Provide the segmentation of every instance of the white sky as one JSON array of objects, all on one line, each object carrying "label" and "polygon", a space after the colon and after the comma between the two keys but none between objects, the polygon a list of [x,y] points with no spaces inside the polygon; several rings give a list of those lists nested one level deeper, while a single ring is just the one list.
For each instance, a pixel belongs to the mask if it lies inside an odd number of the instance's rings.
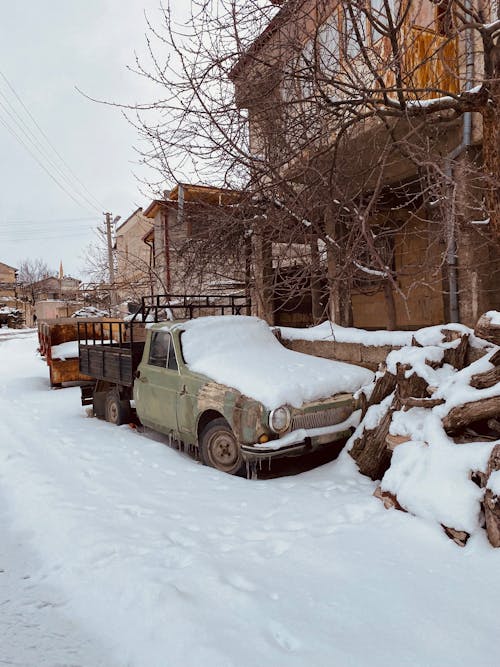
[{"label": "white sky", "polygon": [[[65,273],[82,278],[83,250],[95,237],[91,229],[102,223],[102,211],[108,210],[124,219],[138,206],[146,206],[148,202],[133,172],[144,178],[148,175],[139,167],[133,147],[139,144],[136,132],[121,115],[120,110],[90,102],[75,90],[76,86],[95,98],[128,103],[149,101],[155,94],[148,83],[125,68],[134,64],[134,51],[144,52],[146,24],[144,10],[152,21],[160,21],[159,0],[49,0],[2,3],[2,37],[0,42],[0,143],[2,154],[0,165],[1,186],[0,207],[0,261],[18,267],[20,259],[42,257],[55,271],[63,261]],[[9,102],[36,134],[40,136],[1,74],[5,76],[72,171],[99,203],[94,207],[84,203],[78,204],[54,182],[4,126],[5,121],[21,134],[6,110]],[[180,14],[187,9],[188,0],[173,0],[174,10]],[[72,183],[67,190],[83,190],[63,166]],[[39,158],[51,172],[55,173],[45,158]],[[47,148],[53,159],[60,165],[60,160]]]}]

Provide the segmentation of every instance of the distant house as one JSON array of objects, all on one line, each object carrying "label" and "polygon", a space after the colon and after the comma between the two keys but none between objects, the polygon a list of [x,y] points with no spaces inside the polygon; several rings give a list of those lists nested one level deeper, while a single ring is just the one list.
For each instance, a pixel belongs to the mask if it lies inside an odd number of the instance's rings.
[{"label": "distant house", "polygon": [[116,269],[115,281],[118,301],[129,299],[133,300],[139,296],[150,293],[152,281],[151,264],[151,249],[143,240],[153,228],[151,220],[144,216],[142,208],[137,208],[115,231]]},{"label": "distant house", "polygon": [[222,247],[218,253],[210,243],[210,230],[212,224],[220,224],[224,217],[224,212],[238,203],[240,193],[227,189],[182,183],[173,188],[165,199],[155,200],[144,210],[143,215],[151,221],[152,229],[144,238],[144,242],[151,248],[151,269],[158,292],[174,294],[213,294],[243,289],[246,281],[244,251],[244,243],[236,244],[226,253]]},{"label": "distant house", "polygon": [[52,276],[36,282],[26,288],[23,288],[23,294],[28,290],[34,302],[45,300],[73,300],[77,298],[80,284],[80,280],[67,276],[60,278]]},{"label": "distant house", "polygon": [[0,296],[4,299],[15,299],[17,292],[17,269],[4,263],[0,262]]}]

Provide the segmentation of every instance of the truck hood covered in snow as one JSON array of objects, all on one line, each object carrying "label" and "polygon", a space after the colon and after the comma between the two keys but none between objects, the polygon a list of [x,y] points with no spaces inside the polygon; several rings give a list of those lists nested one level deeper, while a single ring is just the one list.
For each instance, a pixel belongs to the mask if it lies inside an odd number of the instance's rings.
[{"label": "truck hood covered in snow", "polygon": [[353,392],[373,380],[373,373],[367,369],[346,363],[319,358],[285,349],[276,339],[266,322],[255,317],[237,316],[213,316],[189,321],[183,324],[182,344],[184,359],[191,370],[209,377],[222,384],[235,388],[244,394],[261,402],[266,408],[271,409],[287,404],[298,408],[305,403],[345,392]]}]

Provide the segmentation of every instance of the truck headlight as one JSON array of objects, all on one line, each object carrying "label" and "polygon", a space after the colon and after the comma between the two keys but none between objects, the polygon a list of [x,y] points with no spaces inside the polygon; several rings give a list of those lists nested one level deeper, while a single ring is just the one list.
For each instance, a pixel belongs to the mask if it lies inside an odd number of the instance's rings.
[{"label": "truck headlight", "polygon": [[287,406],[282,406],[271,411],[269,415],[269,427],[276,433],[281,433],[287,430],[290,425],[291,419],[291,412]]}]

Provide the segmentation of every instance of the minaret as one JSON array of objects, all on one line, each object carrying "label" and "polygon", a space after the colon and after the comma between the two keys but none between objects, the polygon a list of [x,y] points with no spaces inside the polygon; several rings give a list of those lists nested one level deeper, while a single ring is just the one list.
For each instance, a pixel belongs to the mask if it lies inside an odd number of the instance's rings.
[{"label": "minaret", "polygon": [[64,276],[62,260],[60,261],[59,274],[59,279],[62,280]]}]

